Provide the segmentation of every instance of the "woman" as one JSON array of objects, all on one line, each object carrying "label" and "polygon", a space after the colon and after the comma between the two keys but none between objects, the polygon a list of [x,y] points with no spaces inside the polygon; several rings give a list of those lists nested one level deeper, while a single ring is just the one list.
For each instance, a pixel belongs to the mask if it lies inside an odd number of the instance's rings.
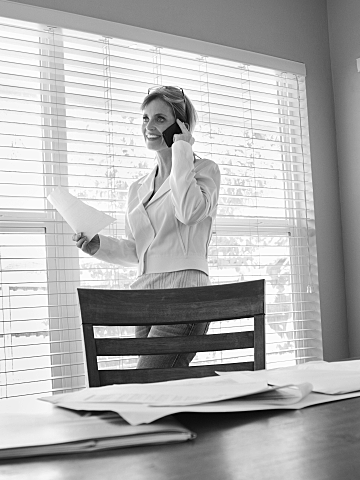
[{"label": "woman", "polygon": [[[74,235],[73,240],[77,242],[77,247],[101,260],[125,266],[138,265],[138,277],[129,288],[136,289],[176,288],[209,285],[207,255],[207,251],[212,232],[212,226],[216,213],[220,184],[220,174],[218,166],[210,160],[202,159],[193,153],[192,147],[194,140],[192,133],[196,125],[197,115],[193,105],[180,87],[160,86],[150,89],[141,106],[143,117],[142,131],[147,148],[154,151],[156,155],[157,165],[148,175],[134,182],[129,188],[125,226],[126,239],[117,239],[97,234],[90,242],[81,234]],[[205,334],[208,328],[208,323],[188,325],[175,325],[141,326],[136,329],[136,337],[148,337],[181,336]],[[154,355],[141,355],[136,368],[159,368],[188,366],[195,354]],[[173,135],[172,139],[165,141],[163,133],[175,123],[179,126],[179,133]]]}]

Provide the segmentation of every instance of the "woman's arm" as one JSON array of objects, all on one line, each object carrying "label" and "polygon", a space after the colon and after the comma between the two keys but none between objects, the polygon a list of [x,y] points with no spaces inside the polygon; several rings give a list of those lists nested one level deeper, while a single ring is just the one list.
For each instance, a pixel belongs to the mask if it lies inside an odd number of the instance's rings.
[{"label": "woman's arm", "polygon": [[172,198],[175,208],[175,213],[178,220],[187,225],[196,224],[215,212],[218,201],[220,186],[220,172],[216,163],[208,160],[199,161],[197,165],[194,164],[194,156],[190,142],[179,140],[172,145],[172,169],[170,175],[170,185],[172,194]]},{"label": "woman's arm", "polygon": [[129,266],[137,265],[139,262],[136,251],[136,247],[135,240],[130,229],[126,214],[125,221],[125,238],[121,239],[96,234],[90,242],[82,233],[72,235],[72,239],[76,242],[77,247],[86,253],[100,260],[128,267]]},{"label": "woman's arm", "polygon": [[125,238],[119,239],[107,236],[99,235],[100,241],[100,247],[93,256],[96,258],[110,263],[117,264],[127,267],[137,265],[139,261],[137,256],[135,240],[130,229],[128,222],[127,215],[125,217]]}]

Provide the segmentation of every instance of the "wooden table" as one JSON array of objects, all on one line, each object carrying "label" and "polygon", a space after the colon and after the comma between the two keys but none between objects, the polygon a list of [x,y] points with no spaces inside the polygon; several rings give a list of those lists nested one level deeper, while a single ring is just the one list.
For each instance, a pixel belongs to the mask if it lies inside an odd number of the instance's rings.
[{"label": "wooden table", "polygon": [[231,480],[235,479],[258,480],[355,480],[360,479],[360,397],[310,407],[302,410],[217,414],[178,414],[176,418],[199,435],[195,441],[172,445],[137,447],[87,454],[56,456],[4,462],[0,462],[0,480],[71,480],[111,480],[123,479],[128,480]]}]

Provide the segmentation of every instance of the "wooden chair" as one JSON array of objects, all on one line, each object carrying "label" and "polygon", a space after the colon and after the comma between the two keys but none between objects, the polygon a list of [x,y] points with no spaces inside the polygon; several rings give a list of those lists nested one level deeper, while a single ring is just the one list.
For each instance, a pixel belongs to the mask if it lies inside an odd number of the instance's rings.
[{"label": "wooden chair", "polygon": [[[265,369],[265,280],[199,287],[155,290],[111,290],[78,288],[86,355],[89,383],[91,387],[120,383],[143,383],[215,375],[215,371],[256,370]],[[120,356],[148,354],[165,354],[177,352],[196,352],[254,348],[254,360],[249,362],[196,366],[191,366],[184,368],[154,369],[136,369],[98,370],[97,356]],[[143,325],[208,322],[254,317],[254,330],[250,331],[196,336],[152,338],[94,338],[94,326],[130,326]]]}]

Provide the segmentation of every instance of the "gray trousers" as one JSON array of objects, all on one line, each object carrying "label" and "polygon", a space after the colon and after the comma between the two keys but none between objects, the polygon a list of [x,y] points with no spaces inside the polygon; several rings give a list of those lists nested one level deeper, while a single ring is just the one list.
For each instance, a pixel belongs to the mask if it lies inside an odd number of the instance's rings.
[{"label": "gray trousers", "polygon": [[[204,272],[196,270],[184,270],[176,272],[168,272],[157,274],[147,274],[140,277],[131,285],[130,289],[150,289],[173,288],[183,288],[197,286],[205,286],[211,284],[209,278]],[[137,338],[154,337],[164,337],[179,336],[202,335],[207,333],[209,323],[198,323],[198,324],[156,325],[136,326],[135,334]],[[187,367],[196,354],[196,352],[184,354],[150,355],[144,355],[140,356],[137,364],[137,368],[156,368]]]}]

